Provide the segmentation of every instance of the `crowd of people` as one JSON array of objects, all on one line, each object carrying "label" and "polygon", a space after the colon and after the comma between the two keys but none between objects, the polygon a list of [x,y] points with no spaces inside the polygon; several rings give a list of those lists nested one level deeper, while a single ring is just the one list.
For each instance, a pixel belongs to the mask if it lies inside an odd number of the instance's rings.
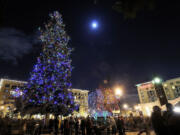
[{"label": "crowd of people", "polygon": [[151,118],[152,126],[156,134],[157,135],[180,135],[180,127],[179,129],[180,121],[180,115],[176,113],[174,113],[172,104],[167,103],[169,104],[166,105],[167,110],[164,112],[161,111],[160,107],[156,106],[153,107],[153,112]]},{"label": "crowd of people", "polygon": [[[46,133],[47,134],[54,134],[55,131],[58,131],[58,134],[65,135],[102,135],[100,134],[106,135],[104,134],[111,135],[125,135],[125,133],[130,131],[134,131],[138,132],[138,135],[141,135],[142,133],[146,133],[146,135],[150,135],[150,131],[154,130],[156,134],[157,135],[180,135],[180,128],[178,127],[180,124],[180,119],[179,115],[178,115],[173,112],[173,108],[171,104],[167,104],[167,111],[163,112],[161,110],[158,106],[154,106],[153,108],[153,112],[151,116],[151,117],[136,116],[136,117],[131,114],[129,117],[124,117],[120,116],[116,117],[110,116],[105,118],[103,117],[99,117],[96,119],[93,117],[89,117],[85,118],[81,117],[75,117],[71,116],[64,119],[60,119],[56,121],[52,119],[44,119],[40,120],[30,119],[22,120],[24,119],[11,119],[7,117],[3,118],[0,119],[0,131],[1,135],[11,135],[13,131],[18,131],[18,135],[22,134],[23,135],[38,135]],[[56,128],[57,130],[54,129]]]},{"label": "crowd of people", "polygon": [[116,117],[112,117],[112,116],[104,118],[105,117],[99,117],[96,119],[92,117],[86,117],[88,118],[80,117],[68,117],[62,120],[60,118],[57,122],[52,119],[45,119],[41,120],[29,119],[21,120],[23,119],[11,119],[7,117],[3,118],[0,119],[0,129],[1,133],[5,135],[10,135],[14,130],[18,131],[18,135],[22,134],[35,135],[39,135],[44,133],[48,133],[49,134],[55,132],[55,128],[57,128],[58,132],[62,135],[93,135],[110,134],[114,135],[118,134],[120,135],[124,135],[126,131],[138,131],[141,129],[145,129],[144,126],[145,128],[144,124],[150,126],[149,119],[150,118],[140,117],[135,117],[132,115],[128,116],[130,117],[121,117],[123,116]]},{"label": "crowd of people", "polygon": [[[123,135],[125,132],[124,122],[122,117],[120,117],[116,119],[113,118],[115,117],[107,117],[106,119],[100,118],[102,119],[97,120],[93,118],[87,117],[89,118],[76,118],[70,117],[69,119],[65,119],[63,123],[61,124],[60,131],[66,135],[72,135],[73,131],[75,134],[76,135],[81,135],[79,134],[86,135],[91,135],[95,134],[96,135],[100,135],[102,133],[112,134],[116,134],[116,132],[119,132],[120,135]],[[74,128],[74,132],[73,130]]]}]

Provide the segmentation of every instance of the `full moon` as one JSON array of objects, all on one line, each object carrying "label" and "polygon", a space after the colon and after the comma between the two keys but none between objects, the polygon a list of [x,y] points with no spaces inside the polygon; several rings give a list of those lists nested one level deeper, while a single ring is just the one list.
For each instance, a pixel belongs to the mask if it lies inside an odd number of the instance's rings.
[{"label": "full moon", "polygon": [[96,29],[98,27],[98,23],[95,21],[93,21],[91,25],[93,29]]}]

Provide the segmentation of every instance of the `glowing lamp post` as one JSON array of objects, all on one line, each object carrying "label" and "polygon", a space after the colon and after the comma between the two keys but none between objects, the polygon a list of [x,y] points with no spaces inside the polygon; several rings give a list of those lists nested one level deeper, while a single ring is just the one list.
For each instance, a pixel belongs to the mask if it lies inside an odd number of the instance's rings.
[{"label": "glowing lamp post", "polygon": [[120,106],[121,102],[120,104],[120,98],[123,94],[123,92],[121,88],[120,87],[116,87],[114,90],[115,98],[116,96],[117,103],[119,107],[119,114],[121,111],[121,104]]},{"label": "glowing lamp post", "polygon": [[1,106],[0,109],[3,110],[4,108],[4,106]]},{"label": "glowing lamp post", "polygon": [[120,88],[116,88],[115,91],[115,95],[118,96],[122,96],[123,93],[121,89]]},{"label": "glowing lamp post", "polygon": [[158,77],[157,77],[155,78],[154,78],[152,82],[154,85],[157,96],[159,99],[161,106],[166,104],[167,106],[168,101],[166,97],[166,95],[164,91],[164,89],[162,83],[162,79]]},{"label": "glowing lamp post", "polygon": [[155,78],[154,78],[152,82],[155,84],[159,84],[162,83],[162,79],[161,79],[157,77]]}]

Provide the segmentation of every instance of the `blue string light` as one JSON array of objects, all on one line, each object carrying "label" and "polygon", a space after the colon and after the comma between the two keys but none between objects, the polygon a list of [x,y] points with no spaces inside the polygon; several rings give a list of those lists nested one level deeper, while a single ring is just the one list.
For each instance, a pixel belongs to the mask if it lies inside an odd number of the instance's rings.
[{"label": "blue string light", "polygon": [[[46,24],[44,29],[39,28],[40,33],[40,37],[39,37],[42,43],[42,51],[37,59],[37,62],[34,67],[32,71],[31,76],[28,82],[25,86],[23,92],[23,101],[27,101],[28,98],[28,105],[31,104],[34,106],[46,106],[47,108],[51,108],[50,112],[57,113],[67,114],[67,112],[71,113],[72,113],[73,110],[77,110],[78,106],[74,106],[74,99],[71,92],[67,90],[71,88],[72,84],[71,83],[71,73],[72,69],[71,62],[71,57],[70,57],[72,50],[72,48],[68,47],[69,37],[66,33],[64,29],[64,26],[62,18],[60,14],[57,11],[52,14],[50,14],[50,18],[51,18],[48,24]],[[57,106],[61,106],[64,105],[69,106],[68,108],[63,110],[59,110]],[[42,113],[46,113],[48,112],[44,112]]]}]

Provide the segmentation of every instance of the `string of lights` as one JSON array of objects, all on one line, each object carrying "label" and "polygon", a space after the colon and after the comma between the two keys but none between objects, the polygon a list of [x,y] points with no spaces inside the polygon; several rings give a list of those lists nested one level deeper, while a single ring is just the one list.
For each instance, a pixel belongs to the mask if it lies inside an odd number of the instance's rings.
[{"label": "string of lights", "polygon": [[[39,28],[40,34],[40,39],[42,43],[42,51],[37,59],[37,63],[35,64],[31,73],[31,76],[27,84],[23,88],[23,92],[22,97],[24,104],[24,110],[27,108],[40,108],[41,113],[52,113],[57,114],[66,115],[73,112],[73,111],[78,109],[78,106],[75,106],[74,99],[71,92],[67,90],[71,88],[72,84],[71,83],[71,73],[72,69],[71,62],[71,57],[70,57],[72,50],[68,45],[70,39],[65,30],[65,26],[63,23],[62,16],[56,10],[54,13],[49,15],[50,19],[43,29]],[[17,89],[17,91],[19,90],[21,89]]]}]

